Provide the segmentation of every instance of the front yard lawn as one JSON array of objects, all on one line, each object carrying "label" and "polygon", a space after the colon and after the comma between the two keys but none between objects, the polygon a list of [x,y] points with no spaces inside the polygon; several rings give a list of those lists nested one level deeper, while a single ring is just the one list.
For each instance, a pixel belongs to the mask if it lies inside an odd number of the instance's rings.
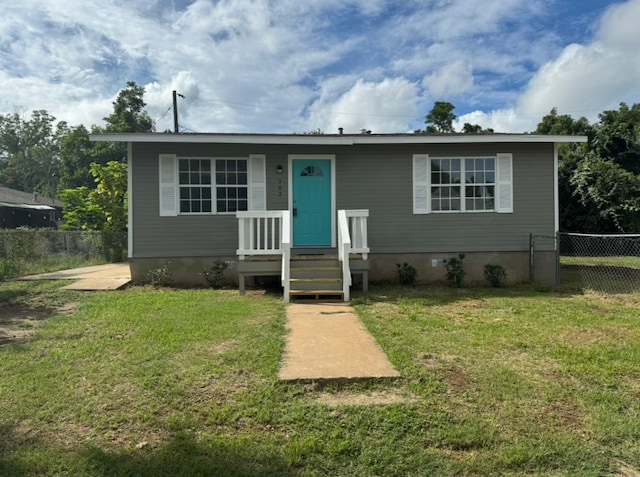
[{"label": "front yard lawn", "polygon": [[368,296],[355,296],[353,306],[403,376],[395,381],[324,384],[311,383],[281,384],[276,378],[285,337],[285,308],[280,296],[254,293],[241,298],[236,291],[150,289],[135,287],[119,292],[85,294],[59,290],[60,284],[0,282],[0,321],[33,330],[30,336],[0,337],[0,476],[265,476],[580,475],[629,475],[640,466],[640,296],[541,292],[525,285],[503,289],[428,287],[373,287]]}]

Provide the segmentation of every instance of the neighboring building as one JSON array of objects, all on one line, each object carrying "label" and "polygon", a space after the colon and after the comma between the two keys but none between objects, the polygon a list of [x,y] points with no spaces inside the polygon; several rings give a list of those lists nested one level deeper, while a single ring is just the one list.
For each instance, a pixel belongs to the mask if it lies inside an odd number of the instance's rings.
[{"label": "neighboring building", "polygon": [[[133,279],[143,281],[148,271],[171,262],[173,279],[184,284],[203,283],[202,268],[218,258],[232,263],[230,278],[238,278],[242,289],[246,275],[280,275],[287,300],[290,294],[329,294],[333,289],[348,299],[352,272],[375,281],[396,279],[396,264],[406,262],[417,268],[419,282],[444,280],[442,260],[464,252],[468,281],[483,281],[483,266],[492,262],[506,268],[511,283],[529,279],[529,234],[553,236],[558,229],[557,143],[586,141],[586,137],[494,134],[484,135],[448,135],[378,134],[348,135],[170,134],[163,133],[93,135],[92,140],[128,142],[129,146],[129,256]],[[552,244],[548,250],[537,252],[536,259],[548,262],[546,277],[551,282],[555,274],[555,255]],[[319,270],[322,266],[340,269],[336,273]]]},{"label": "neighboring building", "polygon": [[61,219],[62,207],[62,203],[48,198],[44,198],[35,193],[28,193],[0,186],[0,228],[11,229],[20,227],[43,228],[56,228],[58,223]]}]

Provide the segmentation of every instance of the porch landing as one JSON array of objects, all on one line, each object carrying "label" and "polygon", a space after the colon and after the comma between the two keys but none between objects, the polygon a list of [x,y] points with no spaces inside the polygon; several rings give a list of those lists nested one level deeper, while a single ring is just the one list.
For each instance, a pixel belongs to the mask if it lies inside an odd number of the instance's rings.
[{"label": "porch landing", "polygon": [[399,373],[390,362],[384,352],[364,326],[351,306],[341,303],[324,303],[304,304],[294,303],[287,306],[287,322],[288,336],[279,374],[279,378],[284,381],[307,380],[327,380],[379,378],[392,378],[399,377]]}]

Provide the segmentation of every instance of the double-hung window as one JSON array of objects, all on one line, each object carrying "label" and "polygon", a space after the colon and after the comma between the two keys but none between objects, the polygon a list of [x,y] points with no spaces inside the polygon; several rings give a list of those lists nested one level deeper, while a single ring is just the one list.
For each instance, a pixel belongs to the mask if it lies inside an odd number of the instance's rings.
[{"label": "double-hung window", "polygon": [[248,182],[247,159],[212,159],[178,158],[180,213],[213,213],[231,213],[248,210]]},{"label": "double-hung window", "polygon": [[179,157],[174,155],[160,154],[160,216],[178,215],[233,214],[239,211],[258,210],[265,210],[265,155],[251,155],[247,158],[223,158]]},{"label": "double-hung window", "polygon": [[413,161],[414,197],[414,213],[494,212],[512,212],[512,173],[511,168],[512,154],[499,154],[495,156],[458,157],[430,157],[426,155],[414,155]]}]

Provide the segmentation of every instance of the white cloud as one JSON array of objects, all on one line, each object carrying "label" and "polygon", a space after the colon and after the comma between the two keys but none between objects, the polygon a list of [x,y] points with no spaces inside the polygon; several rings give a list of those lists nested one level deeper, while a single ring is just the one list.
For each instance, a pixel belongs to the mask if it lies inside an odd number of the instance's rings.
[{"label": "white cloud", "polygon": [[356,133],[364,129],[379,133],[407,131],[411,120],[419,115],[417,107],[418,87],[413,83],[404,78],[387,78],[377,83],[359,80],[347,91],[334,100],[325,101],[319,100],[311,106],[312,112],[310,120],[310,130],[319,128],[328,133],[336,133],[339,127],[344,128],[345,133]]},{"label": "white cloud", "polygon": [[434,73],[425,77],[422,83],[425,88],[428,89],[432,96],[440,98],[445,98],[463,93],[469,91],[473,86],[474,81],[472,69],[470,64],[462,60],[459,60],[445,65]]},{"label": "white cloud", "polygon": [[572,44],[565,47],[558,57],[544,64],[531,79],[513,107],[484,114],[472,113],[459,119],[470,123],[469,118],[482,118],[481,125],[505,132],[532,131],[543,116],[556,106],[561,114],[570,114],[575,117],[585,116],[592,121],[597,120],[597,115],[605,109],[616,108],[621,101],[637,102],[640,95],[640,31],[637,27],[637,20],[640,16],[640,0],[633,0],[610,7],[602,17],[596,37],[590,44]]}]

